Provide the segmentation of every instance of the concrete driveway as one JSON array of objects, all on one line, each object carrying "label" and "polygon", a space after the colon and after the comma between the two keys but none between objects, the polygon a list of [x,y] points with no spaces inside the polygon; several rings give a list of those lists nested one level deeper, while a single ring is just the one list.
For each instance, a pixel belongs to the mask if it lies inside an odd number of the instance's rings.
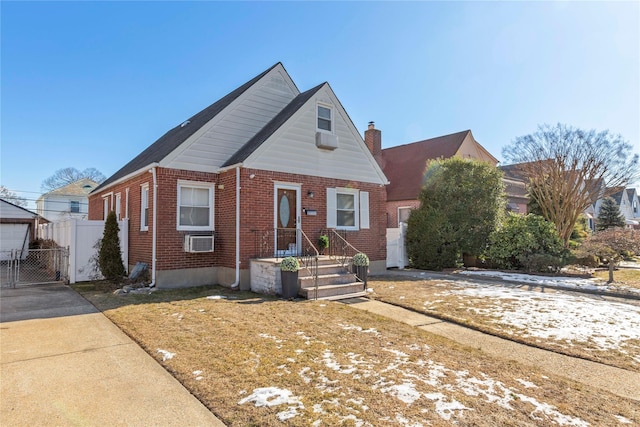
[{"label": "concrete driveway", "polygon": [[0,421],[3,426],[52,425],[125,426],[224,426],[219,420],[160,365],[81,296],[66,285],[52,284],[0,289],[0,396]]}]

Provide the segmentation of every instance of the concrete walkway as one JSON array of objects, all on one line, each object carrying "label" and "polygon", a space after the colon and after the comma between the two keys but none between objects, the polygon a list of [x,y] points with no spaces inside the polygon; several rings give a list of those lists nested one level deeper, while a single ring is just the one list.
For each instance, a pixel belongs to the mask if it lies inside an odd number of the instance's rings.
[{"label": "concrete walkway", "polygon": [[556,353],[524,345],[490,335],[396,306],[382,302],[363,298],[340,301],[352,307],[373,313],[417,327],[428,332],[442,336],[464,345],[479,349],[489,355],[508,360],[514,360],[523,364],[538,367],[551,373],[591,386],[605,390],[622,397],[640,401],[640,373],[630,371]]},{"label": "concrete walkway", "polygon": [[96,426],[225,426],[160,365],[94,307],[67,286],[54,284],[0,290],[0,423],[4,426],[62,426],[73,425]]}]

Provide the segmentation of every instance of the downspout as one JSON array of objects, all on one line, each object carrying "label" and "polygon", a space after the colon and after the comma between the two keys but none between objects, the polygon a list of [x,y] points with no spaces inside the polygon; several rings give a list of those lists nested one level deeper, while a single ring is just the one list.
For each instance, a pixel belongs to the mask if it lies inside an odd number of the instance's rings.
[{"label": "downspout", "polygon": [[238,165],[236,168],[236,242],[235,281],[231,286],[233,289],[237,289],[239,287],[240,277],[240,188],[240,168]]},{"label": "downspout", "polygon": [[156,168],[154,165],[149,171],[153,177],[153,210],[152,251],[152,262],[151,283],[148,287],[155,287],[156,283],[156,257],[157,235],[157,181]]}]

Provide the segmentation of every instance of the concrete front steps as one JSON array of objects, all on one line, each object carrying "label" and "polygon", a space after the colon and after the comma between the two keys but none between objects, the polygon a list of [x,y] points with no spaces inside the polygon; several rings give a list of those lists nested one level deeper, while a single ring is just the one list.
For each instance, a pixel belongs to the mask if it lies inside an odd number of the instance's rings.
[{"label": "concrete front steps", "polygon": [[337,300],[365,296],[364,283],[355,281],[355,275],[349,272],[342,265],[338,264],[327,256],[321,256],[318,261],[318,287],[316,296],[315,282],[313,274],[303,267],[299,272],[299,284],[300,286],[299,295],[307,299],[316,299],[329,300]]}]

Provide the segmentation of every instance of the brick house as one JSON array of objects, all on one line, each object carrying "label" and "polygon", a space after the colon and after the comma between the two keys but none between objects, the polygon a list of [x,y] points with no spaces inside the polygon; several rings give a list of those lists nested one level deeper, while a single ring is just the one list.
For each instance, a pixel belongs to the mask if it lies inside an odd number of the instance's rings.
[{"label": "brick house", "polygon": [[89,219],[103,219],[113,209],[129,220],[129,268],[137,262],[144,262],[151,266],[152,281],[160,288],[216,284],[251,289],[250,260],[260,256],[280,256],[299,252],[303,242],[317,242],[318,237],[329,230],[339,230],[351,245],[368,254],[371,260],[370,271],[375,272],[385,269],[385,211],[387,179],[328,83],[324,83],[301,93],[280,62],[273,66],[167,132],[93,191],[89,197]]},{"label": "brick house", "polygon": [[407,221],[410,210],[418,207],[420,203],[418,199],[423,183],[424,175],[429,161],[454,157],[469,158],[485,161],[495,166],[499,161],[476,141],[470,130],[398,146],[381,149],[381,131],[375,128],[374,122],[370,122],[365,134],[364,139],[367,146],[372,153],[390,182],[387,188],[386,219],[387,227],[392,228],[398,227],[399,223]]}]

